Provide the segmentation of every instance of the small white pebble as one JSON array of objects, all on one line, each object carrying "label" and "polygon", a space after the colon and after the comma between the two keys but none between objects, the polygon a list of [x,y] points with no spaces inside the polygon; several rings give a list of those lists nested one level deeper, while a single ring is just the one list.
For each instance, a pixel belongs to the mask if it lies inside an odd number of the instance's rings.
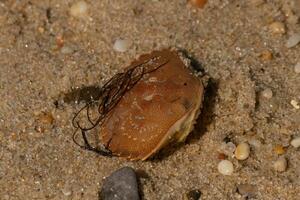
[{"label": "small white pebble", "polygon": [[263,90],[261,94],[262,94],[263,97],[267,99],[271,99],[273,97],[273,93],[271,89],[267,88],[268,89]]},{"label": "small white pebble", "polygon": [[131,43],[129,40],[123,39],[117,39],[114,44],[113,47],[114,50],[118,52],[126,52],[129,47],[130,47]]},{"label": "small white pebble", "polygon": [[71,6],[70,11],[70,15],[74,17],[82,17],[86,16],[88,8],[88,4],[84,1],[79,1],[75,3]]},{"label": "small white pebble", "polygon": [[294,70],[294,72],[298,74],[300,73],[300,62],[299,62],[295,65]]},{"label": "small white pebble", "polygon": [[283,172],[286,171],[287,165],[287,161],[285,157],[280,157],[275,161],[273,166],[275,170],[279,172]]},{"label": "small white pebble", "polygon": [[300,107],[297,101],[295,100],[291,100],[291,102],[290,102],[292,106],[296,109],[299,109]]},{"label": "small white pebble", "polygon": [[226,143],[225,142],[221,144],[220,149],[224,154],[228,156],[232,156],[236,148],[236,145],[234,143],[230,142]]},{"label": "small white pebble", "polygon": [[250,154],[250,148],[249,144],[248,144],[244,142],[242,143],[240,143],[237,147],[235,151],[235,158],[239,160],[244,160],[248,158]]},{"label": "small white pebble", "polygon": [[294,138],[291,142],[291,145],[296,148],[300,147],[300,137],[296,137],[298,138]]},{"label": "small white pebble", "polygon": [[291,48],[297,45],[300,41],[300,33],[296,33],[292,35],[291,35],[287,41],[285,46],[288,48]]},{"label": "small white pebble", "polygon": [[220,161],[218,165],[218,169],[219,173],[220,173],[224,175],[230,175],[232,174],[234,169],[233,166],[232,162],[228,160],[223,160],[221,161]]},{"label": "small white pebble", "polygon": [[285,25],[281,22],[276,21],[278,22],[274,22],[269,26],[271,27],[269,27],[272,32],[276,34],[284,34],[286,32],[285,27]]}]

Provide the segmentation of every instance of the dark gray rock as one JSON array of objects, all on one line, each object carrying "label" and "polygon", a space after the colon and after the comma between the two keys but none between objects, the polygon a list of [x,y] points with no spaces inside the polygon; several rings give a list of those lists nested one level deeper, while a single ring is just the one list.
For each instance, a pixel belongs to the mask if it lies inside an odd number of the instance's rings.
[{"label": "dark gray rock", "polygon": [[128,167],[124,167],[114,172],[108,177],[104,181],[102,189],[99,196],[101,200],[138,200],[140,199],[138,191],[138,187],[137,178],[135,172],[132,168]]}]

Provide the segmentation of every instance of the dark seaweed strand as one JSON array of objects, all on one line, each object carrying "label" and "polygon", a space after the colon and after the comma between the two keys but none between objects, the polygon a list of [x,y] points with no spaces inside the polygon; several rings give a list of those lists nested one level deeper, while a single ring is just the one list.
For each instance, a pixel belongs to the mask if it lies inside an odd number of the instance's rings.
[{"label": "dark seaweed strand", "polygon": [[[124,72],[123,73],[119,73],[114,76],[107,82],[102,86],[100,96],[98,100],[92,100],[86,103],[86,105],[78,111],[75,115],[72,120],[72,124],[76,129],[73,134],[72,138],[75,144],[79,146],[84,149],[92,151],[104,156],[112,156],[112,152],[108,150],[109,145],[112,139],[112,136],[106,145],[100,148],[98,147],[93,147],[90,143],[87,138],[88,131],[89,131],[102,124],[104,120],[107,116],[110,111],[117,105],[125,93],[132,89],[134,85],[138,83],[142,79],[144,75],[152,72],[156,70],[166,64],[169,60],[164,60],[160,63],[154,63],[162,57],[154,57],[149,59],[144,62],[131,67]],[[90,125],[89,127],[85,127],[81,126],[80,121],[77,119],[80,114],[85,111],[86,109],[86,114],[85,114]],[[91,119],[90,112],[91,107],[98,104],[98,118],[94,121]],[[77,134],[80,129],[84,145],[80,144],[76,139]]]}]

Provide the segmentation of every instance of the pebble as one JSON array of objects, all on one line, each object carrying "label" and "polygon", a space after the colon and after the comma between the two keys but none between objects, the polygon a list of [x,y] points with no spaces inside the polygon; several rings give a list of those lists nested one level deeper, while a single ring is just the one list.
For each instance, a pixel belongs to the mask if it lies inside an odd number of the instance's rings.
[{"label": "pebble", "polygon": [[254,185],[248,184],[241,184],[237,186],[237,189],[238,193],[248,198],[254,198],[255,196],[256,191],[256,187]]},{"label": "pebble", "polygon": [[199,8],[203,8],[207,2],[207,0],[190,0],[190,3],[194,6],[198,7]]},{"label": "pebble", "polygon": [[296,33],[292,35],[288,38],[288,39],[285,46],[288,48],[291,48],[297,45],[300,41],[300,33]]},{"label": "pebble", "polygon": [[276,34],[284,34],[286,32],[285,27],[285,25],[281,22],[276,21],[276,22],[271,23],[270,27],[269,27],[272,32]]},{"label": "pebble", "polygon": [[39,114],[37,120],[43,124],[53,124],[55,119],[54,118],[51,112],[43,112]]},{"label": "pebble", "polygon": [[42,27],[38,27],[38,29],[39,33],[43,34],[45,31],[46,30]]},{"label": "pebble", "polygon": [[295,65],[294,70],[294,72],[298,74],[300,73],[300,62],[299,62]]},{"label": "pebble", "polygon": [[275,170],[279,172],[283,172],[286,171],[287,165],[287,161],[285,157],[280,157],[275,161],[273,166]]},{"label": "pebble", "polygon": [[117,39],[114,44],[113,47],[114,50],[118,52],[126,52],[130,46],[131,44],[132,43],[128,40],[124,39]]},{"label": "pebble", "polygon": [[64,42],[65,42],[62,36],[61,37],[60,35],[56,37],[56,45],[58,49],[62,48],[64,46]]},{"label": "pebble", "polygon": [[298,138],[294,138],[291,142],[291,145],[296,148],[300,147],[300,137],[296,137]]},{"label": "pebble", "polygon": [[290,102],[292,106],[296,109],[299,109],[300,107],[297,101],[295,100],[291,100],[291,102]]},{"label": "pebble", "polygon": [[223,174],[224,175],[232,175],[234,169],[233,166],[232,162],[228,160],[224,160],[220,161],[218,165],[218,169],[219,173]]},{"label": "pebble", "polygon": [[128,167],[124,167],[120,169],[119,169],[111,174],[110,176],[105,179],[103,185],[102,189],[100,193],[100,199],[105,200],[138,200],[140,199],[138,191],[138,187],[137,178],[135,172],[132,168]]},{"label": "pebble", "polygon": [[281,155],[285,153],[285,148],[281,145],[276,145],[274,148],[274,150],[277,155]]},{"label": "pebble", "polygon": [[221,150],[224,154],[228,156],[232,156],[232,155],[234,152],[236,148],[236,145],[234,143],[230,142],[225,143],[225,142],[221,144]]},{"label": "pebble", "polygon": [[88,9],[88,4],[84,1],[79,1],[75,3],[71,6],[70,11],[70,15],[74,17],[82,17],[86,16]]},{"label": "pebble", "polygon": [[262,145],[260,140],[253,138],[252,138],[248,140],[248,143],[254,147],[258,149],[262,146],[260,145]]},{"label": "pebble", "polygon": [[250,154],[250,147],[248,143],[242,142],[244,143],[240,143],[237,147],[235,151],[235,158],[239,160],[244,160],[248,158]]},{"label": "pebble", "polygon": [[268,89],[263,90],[261,94],[262,94],[263,97],[267,99],[271,99],[273,97],[273,93],[271,89],[270,88],[266,88]]},{"label": "pebble", "polygon": [[222,160],[226,159],[226,155],[223,153],[218,153],[218,159]]},{"label": "pebble", "polygon": [[272,60],[273,56],[272,52],[268,50],[264,50],[261,54],[260,56],[263,61],[268,61]]},{"label": "pebble", "polygon": [[188,192],[185,194],[184,195],[183,200],[199,200],[201,196],[201,191],[196,189],[197,190],[192,190]]}]

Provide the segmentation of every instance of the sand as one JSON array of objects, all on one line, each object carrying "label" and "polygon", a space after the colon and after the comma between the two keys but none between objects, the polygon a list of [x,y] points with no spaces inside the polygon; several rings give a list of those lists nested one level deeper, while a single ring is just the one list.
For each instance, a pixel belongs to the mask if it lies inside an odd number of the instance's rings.
[{"label": "sand", "polygon": [[[287,13],[292,10],[294,19],[300,13],[291,2],[282,0],[266,1],[210,0],[203,10],[191,6],[184,0],[173,1],[163,0],[145,0],[141,1],[125,0],[86,1],[88,5],[88,15],[78,18],[70,16],[69,9],[75,1],[47,0],[43,1],[35,0],[27,1],[1,0],[0,6],[0,199],[97,199],[104,178],[120,167],[130,166],[139,171],[142,199],[182,199],[183,195],[194,189],[200,190],[202,194],[201,199],[246,199],[236,191],[239,184],[250,184],[255,186],[253,199],[282,199],[295,200],[299,198],[300,188],[300,151],[289,145],[291,139],[300,135],[300,110],[290,105],[291,99],[300,102],[300,75],[294,72],[294,67],[300,60],[300,45],[287,49],[285,43],[291,33],[300,32],[300,26]],[[59,103],[63,94],[68,93],[73,88],[87,86],[100,86],[118,71],[125,67],[139,55],[167,47],[174,47],[184,49],[198,61],[211,79],[207,87],[203,110],[195,129],[188,138],[185,144],[178,147],[171,153],[146,162],[130,162],[116,157],[108,158],[81,149],[72,142],[73,129],[71,122],[72,118],[81,105]],[[253,141],[259,141],[259,146],[251,145],[250,157],[243,162],[231,157],[227,157],[234,165],[234,173],[230,176],[221,175],[217,170],[221,143],[228,141],[236,143]],[[284,155],[288,161],[288,169],[282,173],[274,171],[273,162],[279,157],[273,149],[277,144],[285,147]],[[114,41],[119,38],[127,39],[133,42],[126,52],[116,52],[113,48]],[[271,32],[268,26],[274,21],[281,21],[285,25],[286,33],[278,34]],[[261,91],[267,88],[271,89],[274,95],[269,99],[261,96]],[[271,52],[272,56],[260,56],[265,51]]]}]

